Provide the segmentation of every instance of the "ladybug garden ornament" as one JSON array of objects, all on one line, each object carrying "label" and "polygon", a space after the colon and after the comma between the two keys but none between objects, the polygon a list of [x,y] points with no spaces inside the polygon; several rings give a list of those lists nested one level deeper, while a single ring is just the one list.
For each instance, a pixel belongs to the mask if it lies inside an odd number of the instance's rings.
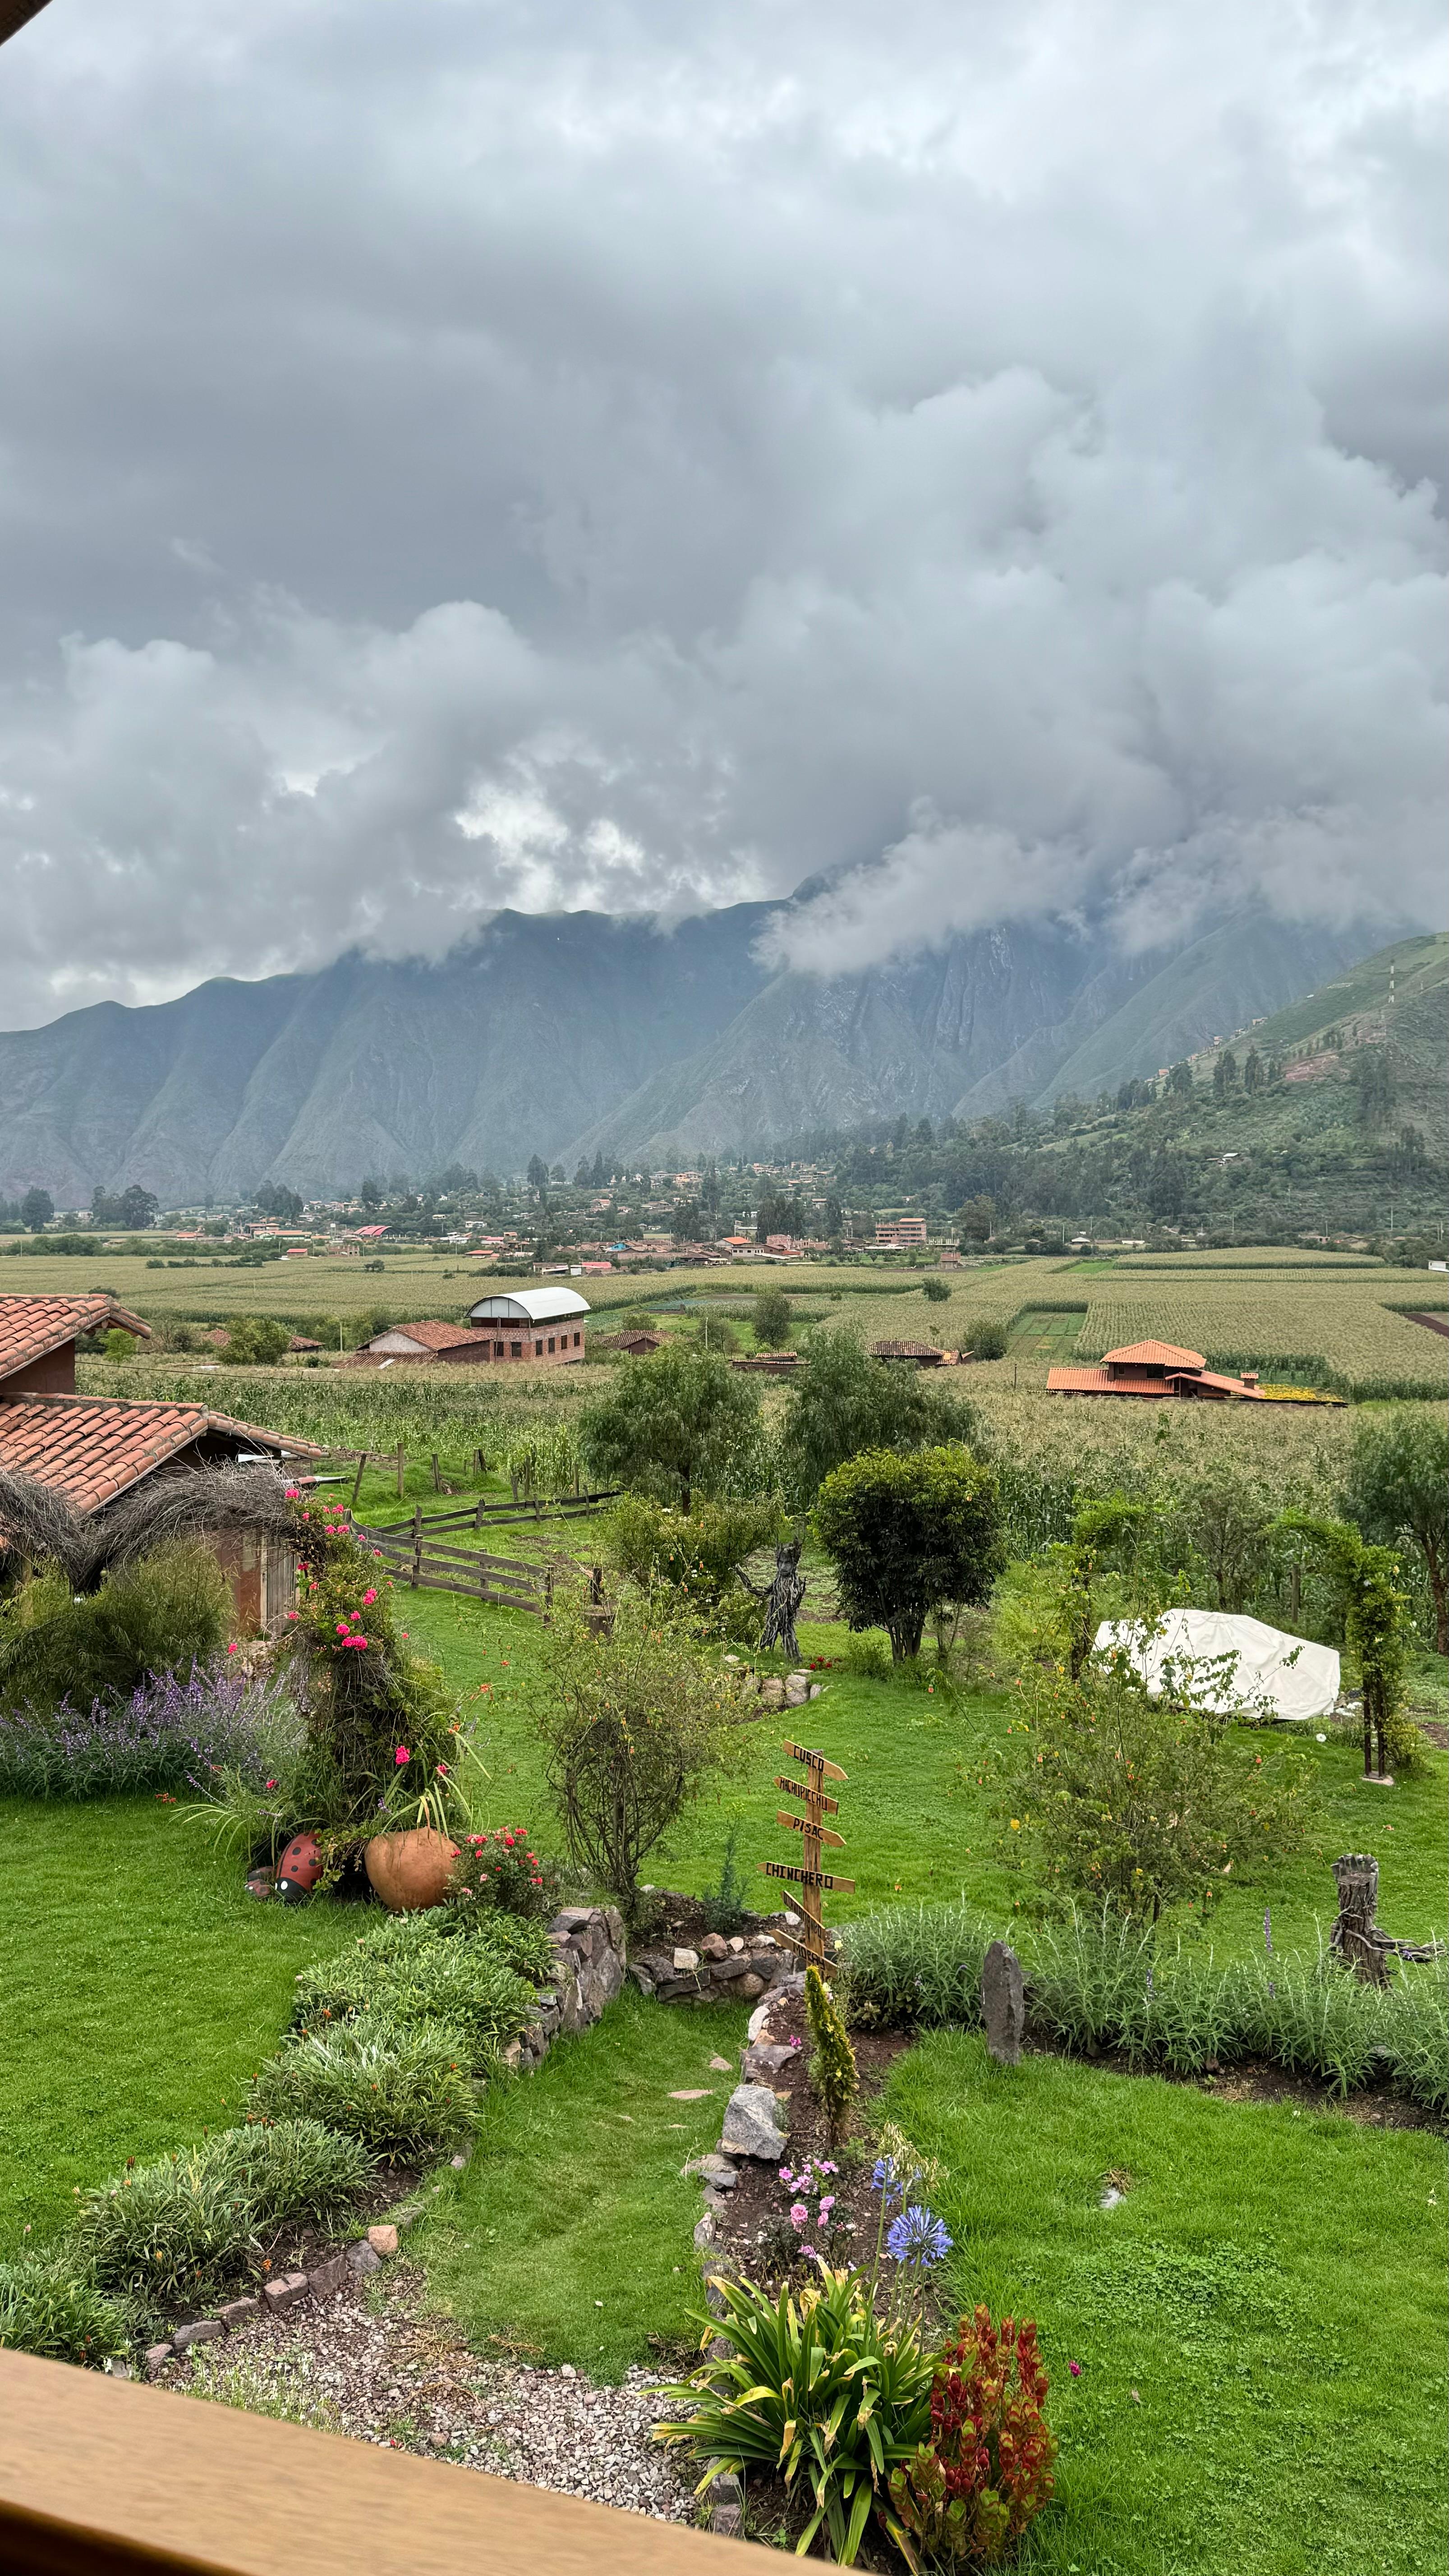
[{"label": "ladybug garden ornament", "polygon": [[276,1883],[277,1894],[286,1902],[300,1902],[313,1891],[323,1873],[324,1857],[315,1836],[307,1831],[293,1837],[283,1851],[278,1865]]}]

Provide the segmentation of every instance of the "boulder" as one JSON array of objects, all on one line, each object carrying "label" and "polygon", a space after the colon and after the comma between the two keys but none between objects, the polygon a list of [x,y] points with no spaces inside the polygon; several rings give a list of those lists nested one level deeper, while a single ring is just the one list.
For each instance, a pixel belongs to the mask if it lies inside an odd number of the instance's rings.
[{"label": "boulder", "polygon": [[298,2271],[267,2282],[263,2293],[267,2306],[274,2314],[287,2312],[299,2305],[309,2295],[309,2285],[306,2273]]},{"label": "boulder", "polygon": [[729,1955],[729,1945],[721,1935],[712,1932],[704,1936],[699,1945],[701,1958],[712,1961],[721,1961]]},{"label": "boulder", "polygon": [[672,1955],[672,1968],[677,1975],[696,1971],[700,1964],[699,1953],[692,1948],[676,1947]]},{"label": "boulder", "polygon": [[348,2248],[345,2258],[349,2267],[355,2274],[364,2275],[377,2272],[382,2266],[382,2258],[364,2238]]},{"label": "boulder", "polygon": [[309,2286],[314,2296],[328,2296],[345,2287],[350,2277],[346,2253],[337,2253],[312,2270],[308,2276]]},{"label": "boulder", "polygon": [[399,2243],[398,2227],[394,2224],[379,2223],[371,2226],[366,2231],[368,2243],[379,2257],[386,2258],[397,2255]]},{"label": "boulder", "polygon": [[725,2113],[721,2139],[721,2150],[735,2157],[745,2156],[778,2164],[788,2144],[778,2125],[776,2097],[766,2086],[741,2083],[732,2095]]},{"label": "boulder", "polygon": [[235,2299],[222,2305],[217,2312],[225,2328],[229,2331],[234,2331],[253,2321],[261,2313],[261,2300],[257,2295]]}]

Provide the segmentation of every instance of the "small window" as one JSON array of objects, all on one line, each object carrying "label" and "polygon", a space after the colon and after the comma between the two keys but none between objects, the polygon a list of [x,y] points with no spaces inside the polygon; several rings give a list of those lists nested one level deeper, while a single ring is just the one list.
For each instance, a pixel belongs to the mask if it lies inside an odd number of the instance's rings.
[{"label": "small window", "polygon": [[573,1343],[574,1347],[579,1347],[581,1342],[581,1335],[579,1331],[575,1331],[573,1335]]},{"label": "small window", "polygon": [[541,1339],[534,1344],[534,1355],[541,1358],[544,1354],[544,1345]]},{"label": "small window", "polygon": [[493,1355],[495,1359],[502,1360],[505,1356],[505,1346],[501,1341],[493,1343]]},{"label": "small window", "polygon": [[556,1342],[554,1337],[550,1337],[547,1346],[549,1354],[554,1354],[556,1349]]},{"label": "small window", "polygon": [[510,1346],[510,1354],[513,1359],[520,1359],[523,1355],[521,1342],[513,1342]]}]

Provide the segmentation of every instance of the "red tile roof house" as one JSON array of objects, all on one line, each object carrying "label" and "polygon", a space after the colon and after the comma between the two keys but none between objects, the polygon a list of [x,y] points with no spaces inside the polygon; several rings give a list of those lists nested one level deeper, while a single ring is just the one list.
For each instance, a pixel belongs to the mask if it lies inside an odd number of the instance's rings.
[{"label": "red tile roof house", "polygon": [[[200,1404],[85,1396],[75,1393],[75,1349],[81,1336],[112,1327],[149,1339],[149,1326],[102,1291],[72,1296],[0,1295],[0,1468],[27,1476],[58,1494],[83,1516],[98,1510],[156,1473],[258,1459],[314,1458],[320,1454],[311,1444],[240,1422]],[[210,1542],[230,1584],[238,1633],[249,1636],[274,1626],[295,1598],[295,1563],[288,1551],[249,1534],[218,1532]]]},{"label": "red tile roof house", "polygon": [[1254,1371],[1236,1377],[1208,1371],[1203,1355],[1152,1339],[1108,1352],[1097,1366],[1054,1366],[1048,1371],[1047,1390],[1067,1395],[1147,1397],[1159,1399],[1169,1397],[1217,1401],[1240,1399],[1266,1401]]}]

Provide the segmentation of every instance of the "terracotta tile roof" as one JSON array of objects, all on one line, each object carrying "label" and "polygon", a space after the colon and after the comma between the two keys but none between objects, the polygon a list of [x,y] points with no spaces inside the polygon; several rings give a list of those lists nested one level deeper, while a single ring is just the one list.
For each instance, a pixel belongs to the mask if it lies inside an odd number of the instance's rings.
[{"label": "terracotta tile roof", "polygon": [[1201,1370],[1206,1366],[1204,1355],[1154,1340],[1147,1340],[1106,1353],[1102,1365],[1124,1364],[1142,1367],[1172,1367]]},{"label": "terracotta tile roof", "polygon": [[0,1295],[0,1381],[82,1334],[113,1324],[148,1339],[151,1329],[104,1290],[77,1295]]},{"label": "terracotta tile roof", "polygon": [[62,1396],[37,1396],[0,1403],[0,1467],[28,1475],[62,1495],[78,1510],[90,1512],[127,1490],[207,1433],[229,1434],[282,1455],[322,1455],[312,1444],[245,1424],[200,1405]]},{"label": "terracotta tile roof", "polygon": [[1169,1394],[1167,1379],[1161,1374],[1123,1372],[1113,1375],[1105,1366],[1053,1366],[1048,1370],[1047,1390],[1061,1392],[1136,1395],[1164,1398]]},{"label": "terracotta tile roof", "polygon": [[1190,1391],[1198,1386],[1249,1400],[1267,1401],[1259,1387],[1246,1385],[1242,1380],[1197,1368],[1175,1368],[1160,1374],[1146,1370],[1110,1370],[1105,1366],[1053,1366],[1048,1370],[1047,1391],[1164,1398],[1173,1396],[1180,1387]]},{"label": "terracotta tile roof", "polygon": [[396,1324],[373,1336],[362,1348],[371,1349],[383,1345],[394,1334],[406,1337],[428,1350],[447,1349],[479,1340],[480,1336],[476,1331],[443,1320],[431,1319]]},{"label": "terracotta tile roof", "polygon": [[1260,1387],[1246,1384],[1241,1378],[1212,1372],[1204,1367],[1198,1370],[1168,1373],[1174,1383],[1179,1375],[1187,1379],[1188,1383],[1217,1389],[1254,1400],[1267,1401]]}]

